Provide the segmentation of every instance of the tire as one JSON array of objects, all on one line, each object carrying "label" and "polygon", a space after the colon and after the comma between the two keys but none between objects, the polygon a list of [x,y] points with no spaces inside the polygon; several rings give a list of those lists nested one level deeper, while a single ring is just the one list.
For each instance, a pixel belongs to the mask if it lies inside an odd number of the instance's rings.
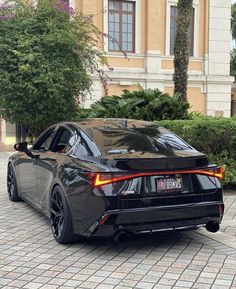
[{"label": "tire", "polygon": [[11,164],[8,165],[7,180],[7,188],[9,199],[14,202],[17,202],[21,200],[19,196],[18,195],[18,190],[17,188],[16,177],[14,172],[13,165]]},{"label": "tire", "polygon": [[72,243],[76,240],[76,236],[73,231],[72,220],[70,211],[68,203],[62,190],[59,186],[56,186],[53,190],[51,195],[50,204],[50,219],[53,235],[56,241],[61,244],[65,244]]}]

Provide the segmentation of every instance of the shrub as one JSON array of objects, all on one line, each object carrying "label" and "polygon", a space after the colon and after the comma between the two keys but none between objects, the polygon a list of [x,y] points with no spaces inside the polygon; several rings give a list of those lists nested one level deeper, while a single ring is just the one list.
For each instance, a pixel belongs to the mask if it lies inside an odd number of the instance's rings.
[{"label": "shrub", "polygon": [[181,97],[177,94],[170,96],[169,94],[163,93],[157,89],[153,90],[149,89],[147,90],[143,90],[131,92],[124,90],[122,96],[108,96],[102,97],[102,99],[94,103],[91,107],[91,112],[89,113],[89,117],[95,117],[102,118],[100,117],[115,118],[125,118],[140,119],[150,121],[156,120],[173,119],[183,119],[188,118],[188,114],[189,104],[181,100]]},{"label": "shrub", "polygon": [[133,92],[125,91],[121,97],[117,96],[104,97],[99,101],[95,102],[90,109],[80,109],[78,113],[78,118],[89,117],[115,117],[139,119],[150,121],[157,120],[159,125],[167,128],[181,137],[195,148],[208,156],[210,162],[224,166],[226,170],[224,184],[228,187],[236,187],[236,118],[223,118],[205,117],[195,113],[186,113],[189,107],[188,103],[182,101],[178,95],[173,95],[172,97],[157,90],[142,90]]},{"label": "shrub", "polygon": [[200,151],[205,153],[208,157],[210,162],[218,164],[224,166],[226,170],[225,178],[224,182],[226,186],[231,187],[236,187],[236,120],[232,118],[230,119],[222,118],[204,117],[200,117],[190,120],[175,120],[171,121],[167,120],[159,122],[158,123],[162,126],[167,128],[181,137],[195,148]]},{"label": "shrub", "polygon": [[89,117],[91,113],[91,109],[84,108],[78,107],[77,112],[77,114],[75,120],[86,119],[84,118],[89,118]]},{"label": "shrub", "polygon": [[58,0],[39,0],[36,5],[31,5],[33,1],[17,0],[5,0],[0,6],[0,115],[10,122],[20,124],[28,127],[32,130],[40,130],[53,123],[74,118],[76,114],[78,103],[78,95],[82,96],[91,90],[92,80],[92,73],[96,73],[103,79],[103,70],[99,67],[100,63],[107,64],[102,52],[96,48],[97,42],[100,38],[101,34],[94,24],[90,15],[77,14],[70,18],[68,14],[75,14],[66,1]]}]

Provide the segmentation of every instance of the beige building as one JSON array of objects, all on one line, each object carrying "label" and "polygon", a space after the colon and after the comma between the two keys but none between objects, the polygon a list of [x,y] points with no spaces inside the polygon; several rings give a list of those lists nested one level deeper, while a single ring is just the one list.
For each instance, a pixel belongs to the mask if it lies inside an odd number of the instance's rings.
[{"label": "beige building", "polygon": [[[112,80],[109,84],[109,94],[121,94],[124,89],[134,90],[139,89],[156,88],[169,93],[173,93],[173,52],[176,27],[177,0],[70,0],[71,6],[84,13],[94,15],[94,21],[101,31],[110,37],[104,37],[104,49],[110,65],[114,67],[114,71],[106,71]],[[231,113],[231,89],[232,79],[229,75],[230,51],[230,26],[231,0],[193,0],[194,9],[192,23],[189,31],[190,51],[188,94],[188,99],[191,105],[191,110],[201,112],[207,115],[221,115],[229,117]],[[101,82],[94,78],[93,92],[84,102],[84,106],[87,107],[96,100],[100,99],[104,92]],[[14,127],[8,125],[2,120],[1,131],[3,143],[10,144],[15,141]],[[127,60],[123,52],[127,55]]]},{"label": "beige building", "polygon": [[[104,32],[119,40],[119,45],[105,39],[104,47],[110,64],[115,68],[113,72],[107,72],[113,80],[109,85],[109,94],[120,94],[123,89],[158,88],[162,91],[172,93],[173,89],[173,52],[176,23],[176,10],[177,0],[133,0],[129,1],[99,0],[76,0],[74,6],[85,13],[96,15],[96,25]],[[194,0],[194,13],[190,33],[190,54],[188,99],[192,106],[191,110],[201,112],[208,115],[219,115],[230,116],[231,94],[232,79],[229,75],[230,49],[230,30],[231,0]],[[92,97],[85,102],[86,107],[92,102],[100,98],[102,94],[102,86],[99,81],[94,80],[94,93]],[[125,59],[123,55],[119,50],[119,46],[127,52],[129,60]]]}]

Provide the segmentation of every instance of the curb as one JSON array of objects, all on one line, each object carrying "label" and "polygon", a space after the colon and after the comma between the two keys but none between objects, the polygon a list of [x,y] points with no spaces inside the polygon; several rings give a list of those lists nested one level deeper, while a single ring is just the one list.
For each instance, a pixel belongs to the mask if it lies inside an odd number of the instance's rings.
[{"label": "curb", "polygon": [[236,237],[230,235],[222,232],[218,232],[214,234],[205,230],[206,229],[200,229],[196,232],[195,233],[206,237],[208,237],[207,238],[215,241],[222,244],[227,246],[236,250]]}]

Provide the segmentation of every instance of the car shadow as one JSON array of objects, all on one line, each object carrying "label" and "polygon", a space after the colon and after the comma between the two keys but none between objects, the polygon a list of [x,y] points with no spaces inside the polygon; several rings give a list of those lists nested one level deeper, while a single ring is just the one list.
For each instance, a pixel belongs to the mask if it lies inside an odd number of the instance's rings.
[{"label": "car shadow", "polygon": [[184,233],[192,231],[178,231],[158,232],[150,234],[136,234],[130,235],[128,239],[124,241],[120,242],[116,242],[112,237],[97,237],[85,238],[81,241],[77,242],[77,241],[71,244],[59,244],[55,241],[51,232],[50,223],[49,219],[45,217],[42,213],[36,210],[23,201],[20,205],[19,210],[23,210],[22,206],[24,206],[24,210],[28,211],[28,215],[31,215],[41,223],[42,227],[48,226],[48,229],[41,235],[48,236],[48,243],[55,242],[55,246],[63,246],[69,248],[69,247],[75,251],[85,248],[89,251],[104,251],[109,250],[109,253],[113,253],[116,254],[126,249],[132,251],[141,248],[150,250],[152,248],[157,248],[157,247],[161,250],[167,250],[173,246],[177,247],[179,246],[183,247],[183,243],[189,243],[192,239],[190,235]]}]

